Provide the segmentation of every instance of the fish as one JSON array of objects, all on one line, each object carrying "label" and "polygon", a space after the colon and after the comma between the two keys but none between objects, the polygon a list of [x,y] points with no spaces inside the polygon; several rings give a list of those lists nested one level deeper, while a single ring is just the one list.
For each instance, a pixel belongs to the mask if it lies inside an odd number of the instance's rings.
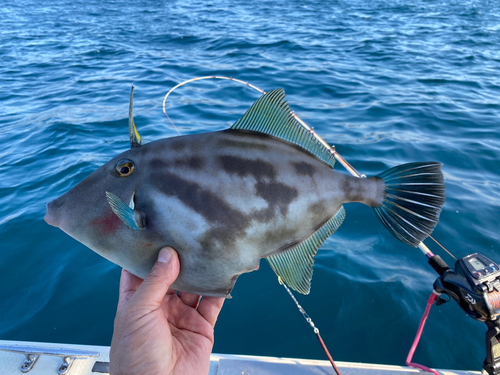
[{"label": "fish", "polygon": [[129,108],[129,134],[131,147],[103,165],[63,195],[47,204],[45,222],[59,228],[100,255],[141,278],[145,278],[156,261],[159,250],[165,246],[175,247],[180,259],[180,273],[171,288],[199,295],[230,298],[235,282],[241,274],[257,270],[261,259],[265,258],[282,281],[299,293],[306,294],[310,292],[315,255],[324,241],[338,229],[345,219],[344,203],[360,202],[373,208],[377,216],[389,232],[405,244],[415,247],[431,233],[437,224],[445,198],[444,180],[440,162],[416,162],[399,165],[372,177],[359,178],[334,170],[335,155],[294,118],[282,89],[273,90],[261,96],[232,127],[225,130],[167,138],[145,143],[137,131],[133,116],[133,90],[132,86]]}]

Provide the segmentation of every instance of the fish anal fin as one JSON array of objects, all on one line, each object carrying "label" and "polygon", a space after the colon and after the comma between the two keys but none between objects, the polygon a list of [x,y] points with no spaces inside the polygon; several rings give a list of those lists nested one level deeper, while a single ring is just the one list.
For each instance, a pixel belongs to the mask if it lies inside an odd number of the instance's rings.
[{"label": "fish anal fin", "polygon": [[312,276],[313,272],[314,258],[318,250],[325,240],[339,228],[345,217],[345,211],[342,205],[335,215],[309,237],[295,245],[281,252],[265,257],[271,267],[280,278],[289,286],[296,291],[305,295],[309,294]]},{"label": "fish anal fin", "polygon": [[279,138],[299,146],[306,150],[333,168],[335,163],[335,155],[326,147],[308,130],[297,121],[294,117],[285,98],[285,93],[283,89],[275,89],[261,96],[247,111],[230,129],[235,130],[243,130],[259,132]]}]

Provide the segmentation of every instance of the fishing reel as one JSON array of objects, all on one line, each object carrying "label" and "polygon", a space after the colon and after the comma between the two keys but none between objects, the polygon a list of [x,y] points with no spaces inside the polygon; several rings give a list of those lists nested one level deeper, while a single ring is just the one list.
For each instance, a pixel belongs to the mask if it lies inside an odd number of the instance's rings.
[{"label": "fishing reel", "polygon": [[433,284],[434,291],[440,295],[435,304],[439,305],[448,302],[451,298],[456,301],[468,316],[480,322],[485,322],[488,328],[486,335],[487,356],[483,365],[483,371],[491,375],[500,374],[500,321],[499,317],[500,313],[500,266],[482,254],[474,253],[457,260],[454,269],[450,269],[448,265],[437,255],[429,259],[429,263],[440,275]]}]

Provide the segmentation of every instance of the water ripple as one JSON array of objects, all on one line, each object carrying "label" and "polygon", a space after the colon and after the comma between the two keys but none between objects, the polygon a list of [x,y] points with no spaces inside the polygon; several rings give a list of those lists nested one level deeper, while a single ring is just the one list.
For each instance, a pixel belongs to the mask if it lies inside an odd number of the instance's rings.
[{"label": "water ripple", "polygon": [[[246,80],[267,91],[280,87],[285,88],[291,108],[329,142],[361,172],[371,176],[397,164],[419,160],[442,161],[448,196],[435,236],[459,257],[478,250],[500,261],[498,218],[500,195],[498,120],[500,116],[500,52],[497,47],[500,31],[500,7],[492,1],[358,0],[317,1],[307,0],[252,2],[241,0],[200,1],[55,0],[48,4],[27,0],[0,4],[0,76],[4,85],[0,95],[0,232],[2,239],[0,273],[5,288],[0,289],[0,338],[110,345],[119,269],[42,221],[45,203],[69,189],[100,165],[128,148],[128,100],[131,84],[136,86],[135,109],[137,126],[147,141],[176,135],[162,111],[163,95],[176,84],[192,77],[219,74]],[[420,253],[390,238],[368,207],[346,204],[347,220],[318,254],[311,295],[300,300],[322,330],[322,334],[339,360],[402,364],[422,311],[434,277]],[[294,357],[323,358],[313,345],[304,345],[311,333],[295,320],[296,314],[268,267],[263,265],[259,272],[241,276],[233,293],[235,298],[224,306],[216,331],[215,351]],[[184,134],[224,129],[236,121],[259,95],[233,82],[195,82],[176,91],[166,104],[169,115]],[[450,303],[430,317],[419,361],[438,368],[477,369],[484,357],[483,347],[468,340],[457,340],[456,327],[461,327],[461,334],[479,338],[484,332]],[[360,352],[357,332],[363,332],[364,343],[373,350]],[[270,332],[282,341],[268,340]],[[453,353],[447,350],[451,339],[454,343]],[[246,340],[234,340],[236,331]]]}]

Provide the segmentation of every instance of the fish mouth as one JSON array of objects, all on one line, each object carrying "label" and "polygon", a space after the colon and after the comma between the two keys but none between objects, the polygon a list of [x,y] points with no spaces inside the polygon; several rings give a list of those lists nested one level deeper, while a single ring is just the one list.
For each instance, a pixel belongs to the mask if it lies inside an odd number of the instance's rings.
[{"label": "fish mouth", "polygon": [[44,217],[44,221],[48,224],[52,226],[57,227],[59,226],[56,219],[53,213],[54,211],[53,207],[51,210],[51,206],[53,206],[53,202],[55,201],[51,201],[46,204],[46,213]]}]

